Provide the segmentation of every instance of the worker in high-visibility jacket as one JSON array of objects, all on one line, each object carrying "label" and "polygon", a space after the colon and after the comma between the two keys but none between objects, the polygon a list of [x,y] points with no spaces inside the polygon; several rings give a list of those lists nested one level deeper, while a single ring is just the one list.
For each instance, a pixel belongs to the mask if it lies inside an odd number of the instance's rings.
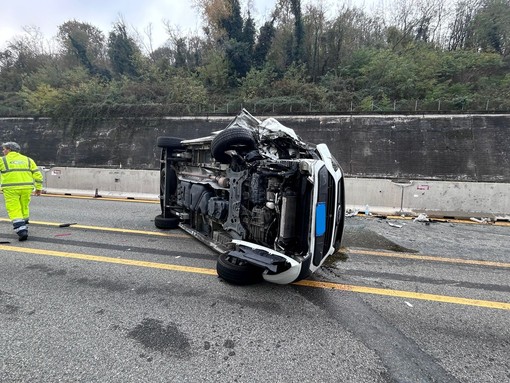
[{"label": "worker in high-visibility jacket", "polygon": [[40,196],[43,184],[43,176],[35,162],[30,158],[19,153],[21,148],[20,145],[14,142],[7,142],[2,144],[3,155],[0,160],[0,175],[1,187],[4,197],[6,209],[15,231],[18,235],[20,241],[25,241],[28,237],[29,207],[32,193],[35,188],[35,195]]}]

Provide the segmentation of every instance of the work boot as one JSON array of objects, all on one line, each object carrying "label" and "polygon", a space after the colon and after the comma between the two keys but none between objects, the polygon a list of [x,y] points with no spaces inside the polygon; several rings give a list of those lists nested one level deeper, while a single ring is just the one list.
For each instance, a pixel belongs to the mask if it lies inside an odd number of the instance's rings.
[{"label": "work boot", "polygon": [[26,230],[22,230],[17,233],[19,237],[19,241],[26,241],[28,238],[28,231]]}]

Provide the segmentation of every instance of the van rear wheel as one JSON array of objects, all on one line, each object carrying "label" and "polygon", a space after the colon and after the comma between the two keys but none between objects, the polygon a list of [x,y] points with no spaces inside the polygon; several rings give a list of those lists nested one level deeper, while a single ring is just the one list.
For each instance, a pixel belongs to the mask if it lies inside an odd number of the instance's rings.
[{"label": "van rear wheel", "polygon": [[161,148],[165,148],[171,150],[180,150],[184,149],[183,145],[181,144],[182,138],[173,137],[159,136],[161,137],[157,137],[157,146]]},{"label": "van rear wheel", "polygon": [[161,215],[157,215],[155,218],[155,226],[159,229],[176,229],[178,226],[180,221],[178,217],[174,216],[175,217],[164,217]]}]

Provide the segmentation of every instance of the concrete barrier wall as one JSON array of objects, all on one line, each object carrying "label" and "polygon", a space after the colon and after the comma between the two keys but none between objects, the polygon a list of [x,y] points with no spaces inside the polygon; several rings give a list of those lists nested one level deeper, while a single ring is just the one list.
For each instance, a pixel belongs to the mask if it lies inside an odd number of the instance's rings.
[{"label": "concrete barrier wall", "polygon": [[434,181],[412,180],[400,183],[385,179],[370,179],[346,178],[346,203],[353,209],[364,211],[367,204],[371,211],[390,214],[409,213],[415,214],[424,213],[431,216],[466,218],[467,217],[487,217],[506,216],[510,215],[510,199],[509,194],[510,184],[502,183],[482,183],[443,181]]},{"label": "concrete barrier wall", "polygon": [[158,199],[160,184],[160,176],[159,171],[154,170],[110,169],[86,168],[62,167],[42,167],[44,178],[44,189],[48,192],[67,194],[93,195],[140,198]]},{"label": "concrete barrier wall", "polygon": [[[510,216],[510,200],[509,196],[510,184],[498,183],[449,182],[414,180],[399,183],[384,179],[367,179],[346,177],[346,203],[347,209],[365,211],[367,204],[371,213],[392,214],[414,214],[425,213],[431,216],[449,216],[458,218]],[[159,171],[134,170],[61,167],[43,168],[45,179],[44,184],[46,191],[50,193],[129,198],[159,200]]]}]

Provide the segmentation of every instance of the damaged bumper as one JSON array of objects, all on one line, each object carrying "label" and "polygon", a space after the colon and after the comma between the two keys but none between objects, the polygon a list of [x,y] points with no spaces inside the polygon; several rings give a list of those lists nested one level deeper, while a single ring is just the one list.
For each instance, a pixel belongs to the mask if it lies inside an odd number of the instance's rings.
[{"label": "damaged bumper", "polygon": [[268,282],[279,284],[288,284],[294,282],[300,274],[302,264],[288,256],[272,249],[249,242],[238,240],[231,241],[236,244],[240,250],[231,252],[234,256],[254,265],[265,269],[262,276]]}]

